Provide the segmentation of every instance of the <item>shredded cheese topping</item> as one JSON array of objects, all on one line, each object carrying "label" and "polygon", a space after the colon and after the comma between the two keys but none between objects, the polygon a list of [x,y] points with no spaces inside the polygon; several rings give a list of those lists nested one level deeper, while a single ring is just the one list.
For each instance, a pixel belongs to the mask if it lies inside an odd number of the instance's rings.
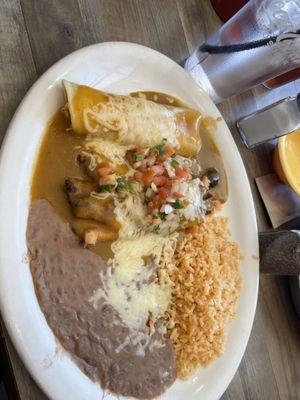
[{"label": "shredded cheese topping", "polygon": [[[117,142],[122,145],[130,145],[135,144],[142,147],[152,147],[159,144],[165,138],[168,142],[174,146],[178,145],[177,138],[177,128],[173,111],[164,106],[144,99],[125,96],[110,96],[108,102],[101,102],[90,108],[85,108],[83,112],[83,120],[85,129],[92,135],[100,134],[103,136],[106,131],[117,132]],[[110,134],[108,132],[105,137],[109,138]]]},{"label": "shredded cheese topping", "polygon": [[115,255],[109,262],[109,266],[106,276],[102,276],[103,288],[99,288],[94,294],[91,300],[95,308],[100,298],[105,299],[118,313],[123,323],[133,331],[138,331],[146,327],[149,316],[154,321],[163,315],[167,308],[169,303],[171,294],[170,289],[165,280],[159,281],[156,277],[156,271],[162,258],[166,263],[172,258],[176,245],[177,233],[165,238],[153,234],[149,234],[132,240],[119,240],[112,244],[112,249]]},{"label": "shredded cheese topping", "polygon": [[89,152],[95,153],[97,160],[98,164],[100,159],[101,162],[101,156],[109,160],[114,165],[119,165],[124,164],[125,156],[127,151],[134,147],[133,145],[124,145],[104,139],[99,137],[95,138],[90,136],[85,144],[85,149]]},{"label": "shredded cheese topping", "polygon": [[117,221],[120,223],[121,227],[119,231],[119,239],[128,239],[135,238],[139,236],[143,233],[146,226],[145,217],[147,213],[147,210],[140,197],[141,196],[128,196],[125,200],[121,201],[114,199],[115,203],[115,207],[114,212],[116,216]]}]

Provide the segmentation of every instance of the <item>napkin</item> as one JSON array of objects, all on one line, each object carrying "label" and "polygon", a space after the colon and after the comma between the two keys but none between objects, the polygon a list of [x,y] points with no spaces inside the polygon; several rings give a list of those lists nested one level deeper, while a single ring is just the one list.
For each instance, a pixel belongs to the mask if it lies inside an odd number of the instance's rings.
[{"label": "napkin", "polygon": [[273,228],[275,229],[291,220],[300,216],[300,198],[290,187],[279,180],[276,174],[272,173],[256,178],[255,181],[270,218]]}]

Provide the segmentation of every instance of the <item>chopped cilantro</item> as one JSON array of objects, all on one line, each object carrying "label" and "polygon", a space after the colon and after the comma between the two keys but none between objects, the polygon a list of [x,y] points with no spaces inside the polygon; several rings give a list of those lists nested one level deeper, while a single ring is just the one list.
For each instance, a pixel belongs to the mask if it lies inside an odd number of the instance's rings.
[{"label": "chopped cilantro", "polygon": [[160,145],[156,146],[156,151],[159,156],[162,156],[166,154],[166,150],[164,144],[158,144]]},{"label": "chopped cilantro", "polygon": [[112,190],[113,186],[113,185],[106,184],[101,186],[102,191],[106,192],[110,192]]},{"label": "chopped cilantro", "polygon": [[173,167],[173,168],[178,169],[180,166],[179,162],[177,161],[178,160],[172,159],[171,164]]},{"label": "chopped cilantro", "polygon": [[126,190],[130,191],[131,190],[131,186],[130,182],[125,179],[121,177],[120,177],[118,178],[117,179],[117,188],[122,190]]},{"label": "chopped cilantro", "polygon": [[164,138],[161,143],[157,146],[155,148],[156,153],[160,156],[162,156],[166,155],[166,149],[167,139]]},{"label": "chopped cilantro", "polygon": [[138,162],[143,160],[144,158],[142,154],[134,154],[133,157],[134,162]]},{"label": "chopped cilantro", "polygon": [[154,229],[154,232],[158,233],[160,230],[160,226],[158,225],[156,225]]},{"label": "chopped cilantro", "polygon": [[154,219],[158,217],[158,214],[155,212],[151,212],[151,217]]},{"label": "chopped cilantro", "polygon": [[174,200],[176,201],[170,204],[174,207],[173,208],[177,209],[181,209],[185,207],[183,201],[177,198],[178,199]]}]

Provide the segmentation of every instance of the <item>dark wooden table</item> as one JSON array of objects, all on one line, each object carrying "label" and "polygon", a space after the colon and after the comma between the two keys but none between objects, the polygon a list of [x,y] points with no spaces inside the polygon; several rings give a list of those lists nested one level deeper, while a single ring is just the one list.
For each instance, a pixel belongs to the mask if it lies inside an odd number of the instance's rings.
[{"label": "dark wooden table", "polygon": [[[209,35],[221,26],[221,22],[214,12],[208,0],[26,0],[0,0],[0,144],[15,109],[28,89],[45,70],[62,57],[79,48],[96,42],[113,41],[132,41],[154,48],[179,62],[188,56],[191,51]],[[258,306],[251,336],[247,349],[236,375],[222,398],[224,400],[300,400],[300,327],[291,300],[287,278],[283,277],[261,276]],[[235,97],[223,102],[219,107],[230,128],[245,163],[252,189],[256,207],[259,230],[271,229],[254,183],[254,177],[262,175],[271,171],[270,148],[267,144],[253,151],[245,150],[234,126],[235,119],[259,107],[300,90],[299,80],[278,90],[270,92],[261,87]],[[12,399],[33,400],[45,399],[45,396],[32,380],[15,351],[2,323],[1,336],[2,352],[0,356],[5,371],[11,368],[12,373],[8,380]],[[8,358],[4,362],[4,352]]]}]

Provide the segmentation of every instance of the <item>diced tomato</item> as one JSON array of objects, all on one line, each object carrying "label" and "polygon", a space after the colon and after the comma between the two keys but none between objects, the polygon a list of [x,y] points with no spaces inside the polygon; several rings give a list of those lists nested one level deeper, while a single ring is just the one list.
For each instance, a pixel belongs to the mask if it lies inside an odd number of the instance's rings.
[{"label": "diced tomato", "polygon": [[101,185],[106,184],[114,180],[114,175],[104,175],[106,176],[102,176],[100,179],[99,184]]},{"label": "diced tomato", "polygon": [[168,146],[166,147],[166,151],[168,155],[168,156],[172,156],[175,152],[173,148],[174,147]]},{"label": "diced tomato", "polygon": [[184,197],[185,196],[177,192],[173,192],[172,194],[175,198],[179,198],[179,199]]},{"label": "diced tomato", "polygon": [[186,230],[186,233],[194,234],[198,233],[198,226],[196,225],[192,225],[194,226],[191,226],[187,228],[186,228],[185,232]]},{"label": "diced tomato", "polygon": [[188,167],[187,166],[183,166],[182,169],[183,172],[181,173],[183,174],[182,177],[186,180],[188,180],[190,172]]},{"label": "diced tomato", "polygon": [[130,151],[135,154],[135,153],[139,153],[142,152],[142,148],[138,147],[131,149]]},{"label": "diced tomato", "polygon": [[158,190],[158,192],[163,202],[165,202],[169,195],[167,190],[163,187],[159,187]]},{"label": "diced tomato", "polygon": [[156,161],[157,161],[158,164],[162,164],[163,162],[167,160],[167,157],[163,156],[158,156]]},{"label": "diced tomato", "polygon": [[181,168],[177,168],[175,171],[175,176],[178,178],[182,177],[181,176],[181,170],[182,172]]},{"label": "diced tomato", "polygon": [[184,207],[185,206],[187,206],[191,203],[187,200],[183,200]]},{"label": "diced tomato", "polygon": [[104,167],[99,167],[98,170],[99,175],[102,177],[103,177],[110,174],[112,172],[112,168],[109,166],[102,166]]},{"label": "diced tomato", "polygon": [[148,202],[147,207],[149,211],[151,211],[155,209],[153,201],[149,201],[151,202]]},{"label": "diced tomato", "polygon": [[163,186],[165,185],[167,181],[167,177],[163,176],[155,176],[153,179],[153,183],[157,186]]},{"label": "diced tomato", "polygon": [[142,172],[138,171],[134,173],[134,179],[138,181],[139,182],[143,182],[143,180],[144,174]]},{"label": "diced tomato", "polygon": [[153,204],[155,208],[156,209],[160,209],[162,205],[162,203],[159,195],[156,195],[153,199]]},{"label": "diced tomato", "polygon": [[171,188],[173,184],[172,180],[171,179],[167,179],[167,181],[165,185],[166,188]]},{"label": "diced tomato", "polygon": [[161,196],[156,195],[153,199],[153,200],[149,202],[147,206],[149,211],[154,211],[152,210],[160,209],[161,205],[162,207],[162,203],[160,197]]},{"label": "diced tomato", "polygon": [[143,177],[143,181],[146,186],[150,186],[153,181],[154,176],[153,172],[149,169],[148,170],[144,172]]},{"label": "diced tomato", "polygon": [[150,169],[153,173],[155,176],[159,176],[164,174],[165,171],[165,167],[161,165],[153,165]]},{"label": "diced tomato", "polygon": [[185,180],[188,180],[189,178],[189,169],[185,166],[181,167],[183,168],[177,168],[175,171],[175,175],[177,178],[181,178]]},{"label": "diced tomato", "polygon": [[98,231],[95,229],[90,229],[85,232],[84,239],[85,243],[89,245],[93,245],[96,244],[98,237]]}]

